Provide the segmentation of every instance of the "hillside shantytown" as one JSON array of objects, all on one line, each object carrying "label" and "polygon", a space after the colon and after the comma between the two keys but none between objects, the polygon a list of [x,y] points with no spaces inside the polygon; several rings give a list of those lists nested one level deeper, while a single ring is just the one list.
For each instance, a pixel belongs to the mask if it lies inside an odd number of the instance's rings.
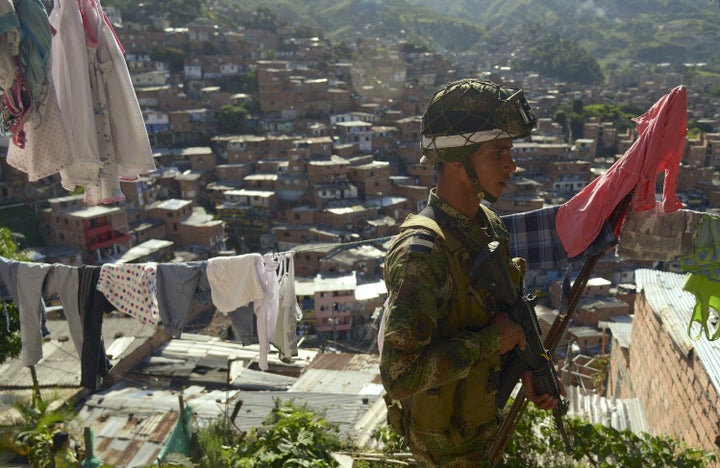
[{"label": "hillside shantytown", "polygon": [[[93,389],[81,381],[81,348],[73,343],[73,331],[59,294],[43,296],[47,330],[33,371],[42,389],[58,389],[83,402],[79,413],[96,435],[96,455],[116,466],[142,466],[155,461],[180,414],[176,399],[179,392],[202,420],[217,417],[219,400],[227,407],[243,400],[238,424],[246,430],[263,421],[276,396],[292,394],[317,405],[331,406],[329,417],[355,439],[370,443],[372,430],[386,418],[377,368],[377,327],[387,293],[381,274],[385,249],[405,217],[422,209],[434,180],[433,168],[419,165],[420,114],[437,85],[473,75],[523,88],[539,119],[536,131],[513,148],[518,170],[496,208],[503,216],[562,204],[611,167],[633,144],[638,136],[632,121],[622,128],[597,118],[585,118],[570,136],[554,112],[598,104],[631,103],[642,113],[684,80],[682,74],[639,65],[622,76],[610,74],[602,85],[579,86],[506,66],[513,48],[474,52],[457,63],[438,52],[368,37],[351,44],[352,56],[341,58],[320,29],[297,35],[297,25],[279,18],[272,28],[224,28],[199,22],[172,26],[159,17],[143,24],[123,21],[122,10],[105,9],[123,54],[150,145],[155,169],[120,183],[123,198],[89,204],[86,193],[66,189],[60,172],[30,182],[27,172],[0,158],[0,226],[8,226],[30,262],[78,267],[156,263],[183,264],[248,254],[292,258],[293,288],[301,312],[294,320],[294,353],[284,354],[276,341],[266,357],[252,313],[221,314],[211,299],[190,296],[186,301],[187,319],[175,332],[117,311],[102,321],[101,331],[110,371]],[[719,322],[713,308],[705,321],[707,333],[691,333],[689,326],[699,300],[684,288],[686,273],[678,257],[649,250],[644,255],[610,250],[596,266],[557,357],[558,371],[569,391],[571,413],[619,429],[669,435],[709,451],[720,446],[720,343],[712,339]],[[687,117],[703,129],[688,133],[675,186],[685,214],[720,216],[720,100],[703,94],[703,87],[718,84],[698,78],[687,89]],[[548,329],[561,306],[566,267],[550,265],[530,272],[527,286],[541,298],[537,309],[542,328]],[[33,379],[23,358],[0,363],[0,392],[7,396],[33,388]],[[668,240],[693,243],[695,232],[671,233]],[[4,155],[15,142],[9,133],[2,140]],[[6,284],[2,300],[13,300]]]}]

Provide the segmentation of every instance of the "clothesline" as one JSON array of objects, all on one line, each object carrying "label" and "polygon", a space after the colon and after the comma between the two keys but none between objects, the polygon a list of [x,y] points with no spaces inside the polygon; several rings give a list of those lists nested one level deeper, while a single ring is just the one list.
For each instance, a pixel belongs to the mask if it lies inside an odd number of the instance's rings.
[{"label": "clothesline", "polygon": [[82,363],[82,385],[88,388],[98,388],[98,378],[106,375],[110,368],[102,340],[102,319],[105,312],[116,310],[153,326],[161,325],[172,337],[179,337],[192,314],[194,303],[213,304],[219,312],[230,315],[245,314],[253,318],[260,347],[259,364],[261,370],[268,370],[267,359],[270,344],[275,345],[283,357],[297,354],[296,324],[302,315],[295,293],[293,251],[262,255],[252,254],[218,257],[200,261],[175,263],[104,264],[100,266],[73,266],[11,260],[0,256],[0,276],[14,302],[18,305],[23,364],[29,367],[36,365],[43,358],[42,341],[45,331],[44,297],[57,297],[62,304],[72,340]]}]

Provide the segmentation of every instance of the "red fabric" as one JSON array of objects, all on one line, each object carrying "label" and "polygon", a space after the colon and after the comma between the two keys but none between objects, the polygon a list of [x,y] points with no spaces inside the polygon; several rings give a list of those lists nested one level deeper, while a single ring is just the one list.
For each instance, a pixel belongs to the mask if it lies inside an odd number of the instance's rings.
[{"label": "red fabric", "polygon": [[676,184],[687,133],[686,120],[687,98],[685,86],[680,85],[657,101],[647,112],[634,119],[639,137],[621,158],[613,164],[607,172],[593,181],[559,208],[556,218],[556,230],[569,258],[580,254],[589,246],[599,233],[603,224],[618,203],[635,187],[631,208],[636,211],[643,211],[655,207],[655,183],[657,174],[663,171],[665,176],[661,206],[665,213],[671,213],[683,207],[676,195]]}]

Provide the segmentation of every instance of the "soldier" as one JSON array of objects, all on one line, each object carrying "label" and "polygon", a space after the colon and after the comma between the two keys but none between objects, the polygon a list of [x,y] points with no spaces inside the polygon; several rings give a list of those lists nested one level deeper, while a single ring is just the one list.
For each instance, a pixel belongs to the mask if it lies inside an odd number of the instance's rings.
[{"label": "soldier", "polygon": [[[495,400],[503,355],[516,346],[524,350],[525,340],[521,328],[499,310],[492,291],[478,289],[471,284],[467,272],[473,259],[490,241],[499,241],[507,258],[507,232],[496,213],[480,201],[496,202],[516,168],[510,153],[514,139],[528,136],[535,124],[535,117],[521,91],[475,79],[464,79],[446,85],[433,95],[422,118],[422,164],[437,165],[437,186],[430,190],[428,205],[419,215],[409,215],[385,257],[385,279],[389,296],[383,324],[380,370],[386,393],[389,422],[403,435],[420,466],[478,467],[487,464],[487,453],[499,427]],[[531,373],[522,376],[528,399],[541,409],[552,409],[559,401],[547,394],[535,395]],[[524,271],[524,261],[518,258],[507,262],[511,275],[519,285]]]}]

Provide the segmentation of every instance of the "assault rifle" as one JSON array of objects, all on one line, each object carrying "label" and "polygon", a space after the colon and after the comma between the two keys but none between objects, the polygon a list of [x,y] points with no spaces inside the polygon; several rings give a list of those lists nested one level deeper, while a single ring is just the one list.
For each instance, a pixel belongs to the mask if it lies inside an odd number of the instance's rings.
[{"label": "assault rifle", "polygon": [[555,364],[550,353],[543,344],[538,320],[534,308],[536,297],[529,295],[524,295],[511,278],[505,258],[498,248],[500,242],[492,241],[474,260],[469,271],[472,284],[493,292],[510,318],[520,326],[525,336],[526,346],[523,351],[517,347],[511,351],[501,369],[499,388],[496,397],[496,407],[503,408],[524,371],[529,370],[534,378],[535,390],[538,395],[546,393],[560,401],[553,410],[556,427],[563,439],[567,452],[572,450],[562,418],[567,412],[569,404],[562,396],[558,382]]}]

